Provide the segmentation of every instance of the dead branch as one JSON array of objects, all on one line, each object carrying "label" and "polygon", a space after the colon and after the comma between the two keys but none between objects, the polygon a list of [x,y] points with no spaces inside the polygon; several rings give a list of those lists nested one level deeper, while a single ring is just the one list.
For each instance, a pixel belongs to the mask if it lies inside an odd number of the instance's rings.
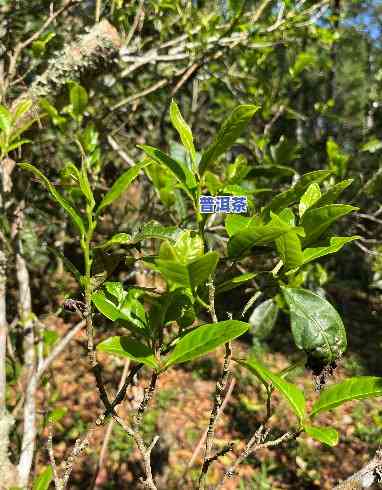
[{"label": "dead branch", "polygon": [[376,453],[373,459],[362,468],[362,469],[355,473],[346,480],[335,487],[334,486],[334,490],[360,490],[364,488],[370,488],[373,484],[382,480],[382,451],[380,448]]}]

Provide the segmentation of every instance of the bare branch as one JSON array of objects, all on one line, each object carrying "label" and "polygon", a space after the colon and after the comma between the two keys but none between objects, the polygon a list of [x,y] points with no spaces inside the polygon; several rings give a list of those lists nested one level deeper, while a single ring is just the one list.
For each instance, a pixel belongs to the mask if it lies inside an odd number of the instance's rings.
[{"label": "bare branch", "polygon": [[[97,479],[103,467],[107,452],[108,446],[113,429],[114,425],[114,419],[110,419],[107,428],[103,441],[98,462],[96,471],[95,472],[94,479],[92,484],[92,488],[97,488]],[[124,366],[123,371],[120,382],[118,388],[119,393],[126,381],[129,369],[130,364],[130,360],[126,359]]]},{"label": "bare branch", "polygon": [[260,427],[252,437],[247,444],[245,449],[235,462],[225,473],[221,482],[217,487],[217,489],[223,489],[225,484],[226,480],[231,478],[236,475],[237,467],[251,454],[259,450],[264,448],[273,447],[281,444],[286,441],[290,440],[296,437],[300,433],[287,432],[283,434],[283,435],[276,439],[265,442],[263,442],[269,434],[269,429],[265,429],[262,424]]},{"label": "bare branch", "polygon": [[154,446],[160,437],[155,436],[151,444],[147,448],[144,442],[142,437],[139,432],[128,425],[125,422],[122,418],[114,414],[113,417],[133,439],[137,446],[143,460],[145,470],[146,478],[145,480],[142,480],[142,484],[147,488],[151,490],[158,490],[153,479],[152,471],[151,466],[151,453]]},{"label": "bare branch", "polygon": [[19,478],[19,485],[23,487],[27,487],[33,460],[36,435],[36,398],[37,384],[35,343],[34,328],[29,275],[25,260],[20,253],[21,244],[20,240],[18,244],[19,250],[16,256],[16,268],[19,290],[19,314],[24,330],[24,355],[25,363],[24,367],[28,381],[26,386],[24,407],[23,414],[23,434],[21,448],[21,453],[18,466]]},{"label": "bare branch", "polygon": [[334,490],[360,490],[364,488],[370,488],[373,484],[382,480],[382,450],[378,450],[375,455],[373,459],[368,463],[360,470],[351,476],[346,480],[338,485],[334,487]]},{"label": "bare branch", "polygon": [[113,150],[115,150],[119,155],[129,166],[133,166],[134,162],[125,151],[121,148],[117,142],[112,136],[108,135],[107,140]]},{"label": "bare branch", "polygon": [[55,359],[61,354],[68,344],[75,336],[86,324],[85,320],[82,320],[74,326],[68,330],[68,331],[56,344],[49,355],[44,360],[37,372],[37,380],[40,381],[41,377],[46,371],[50,366]]},{"label": "bare branch", "polygon": [[51,11],[47,19],[40,28],[34,34],[24,41],[17,44],[10,58],[8,73],[4,85],[5,89],[15,76],[18,59],[22,51],[30,45],[39,38],[42,33],[47,29],[52,22],[68,8],[72,5],[79,2],[81,0],[66,0],[61,8],[55,12]]}]

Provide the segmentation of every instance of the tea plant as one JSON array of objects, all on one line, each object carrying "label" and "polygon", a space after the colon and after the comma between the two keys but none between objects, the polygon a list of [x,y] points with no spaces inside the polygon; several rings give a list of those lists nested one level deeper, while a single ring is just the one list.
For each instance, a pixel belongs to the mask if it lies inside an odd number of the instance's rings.
[{"label": "tea plant", "polygon": [[[97,203],[92,189],[90,157],[82,147],[81,169],[70,163],[64,172],[82,196],[82,205],[61,193],[37,167],[27,163],[18,164],[22,169],[32,172],[66,213],[74,226],[82,252],[83,266],[80,271],[66,257],[65,262],[80,285],[83,297],[66,303],[85,319],[89,361],[105,409],[97,424],[103,424],[110,417],[120,424],[138,447],[144,467],[143,485],[148,488],[157,489],[151,466],[150,454],[159,437],[147,442],[142,434],[143,417],[157,390],[158,378],[174,366],[192,361],[224,346],[224,356],[211,410],[197,488],[207,489],[209,470],[216,460],[234,449],[233,442],[216,452],[214,445],[214,435],[231,371],[237,367],[247,369],[263,387],[267,397],[263,422],[248,439],[245,448],[225,471],[217,488],[224,488],[225,482],[236,475],[238,467],[248,456],[262,448],[272,447],[305,434],[329,446],[337,444],[340,435],[333,427],[321,425],[317,420],[319,414],[334,409],[346,402],[382,395],[382,378],[368,376],[354,377],[325,387],[327,379],[347,349],[346,329],[339,314],[330,302],[322,296],[302,287],[306,278],[305,272],[316,260],[339,251],[359,236],[336,236],[331,229],[339,219],[357,210],[353,205],[336,203],[342,192],[351,184],[351,180],[327,183],[334,170],[318,170],[301,175],[293,186],[273,196],[260,210],[251,199],[249,215],[227,215],[223,228],[211,226],[211,221],[222,217],[207,218],[199,209],[199,198],[206,194],[253,195],[249,176],[251,169],[243,159],[238,159],[222,180],[218,172],[221,159],[247,127],[259,107],[251,105],[239,105],[225,121],[209,146],[200,152],[196,147],[191,130],[173,100],[170,109],[170,119],[180,138],[183,148],[180,159],[149,145],[139,145],[145,156],[141,161],[124,172]],[[106,209],[125,192],[142,171],[146,173],[161,198],[175,212],[174,205],[162,185],[170,183],[181,193],[184,212],[183,226],[163,226],[156,222],[143,223],[138,231],[118,233],[95,242],[95,233]],[[254,304],[255,327],[272,329],[279,311],[289,312],[292,338],[301,355],[297,364],[313,371],[320,393],[312,400],[307,400],[304,391],[286,379],[296,364],[278,373],[255,357],[241,358],[235,354],[235,340],[249,330],[250,325],[241,319]],[[162,277],[166,285],[165,292],[137,286],[125,287],[123,283],[112,280],[115,267],[121,260],[121,253],[128,267],[139,261]],[[110,399],[103,382],[102,367],[97,358],[97,351],[131,360],[134,364],[123,385],[115,397]],[[215,304],[222,295],[254,280],[262,286],[248,302],[241,305],[243,314],[236,318],[228,311],[226,317],[219,318]],[[150,381],[138,408],[126,421],[116,412],[135,374],[144,368],[150,372]],[[276,390],[283,397],[294,415],[289,430],[276,438],[271,438],[272,395]],[[94,308],[109,321],[111,334],[96,344],[94,322]],[[66,488],[71,469],[68,465],[61,476],[54,466],[55,488]],[[271,266],[255,268],[253,259],[258,253],[269,258],[264,263]],[[145,253],[148,239],[159,241],[156,253]],[[125,329],[126,335],[112,335],[116,325]],[[83,448],[86,437],[76,443],[77,455]],[[279,172],[280,166],[271,162],[266,169]],[[167,181],[157,177],[161,174],[168,176]],[[246,271],[233,276],[232,270]]]}]

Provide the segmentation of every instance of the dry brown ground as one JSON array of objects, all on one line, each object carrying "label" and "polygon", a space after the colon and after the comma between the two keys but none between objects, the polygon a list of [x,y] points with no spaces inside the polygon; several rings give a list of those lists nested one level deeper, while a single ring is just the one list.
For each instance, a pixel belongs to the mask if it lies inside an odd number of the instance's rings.
[{"label": "dry brown ground", "polygon": [[[363,465],[368,459],[373,447],[354,436],[360,417],[353,418],[353,410],[356,405],[352,403],[319,419],[321,424],[330,424],[340,430],[341,437],[340,444],[334,448],[327,448],[303,435],[298,445],[296,441],[269,451],[264,449],[240,467],[240,477],[228,482],[225,488],[229,490],[240,489],[330,489],[338,479],[344,478]],[[150,406],[145,422],[149,428],[147,438],[155,434],[160,435],[160,441],[153,453],[153,465],[159,486],[162,490],[193,489],[191,478],[180,484],[179,479],[201,435],[207,426],[214,388],[211,376],[216,376],[219,356],[196,362],[189,367],[170,370],[160,377],[158,394]],[[61,462],[73,446],[75,439],[83,434],[88,426],[94,423],[102,409],[92,375],[88,369],[84,346],[84,335],[80,334],[53,366],[50,375],[50,396],[54,398],[53,406],[66,407],[67,413],[55,428],[54,446],[57,460]],[[216,432],[216,449],[220,448],[230,441],[235,441],[234,450],[212,466],[209,481],[211,487],[220,480],[223,471],[243,448],[245,441],[256,428],[264,414],[262,394],[257,382],[236,371],[237,382],[224,414],[219,421]],[[98,489],[139,489],[138,479],[142,469],[137,452],[119,428],[114,429],[106,464],[98,479]],[[90,489],[92,477],[105,433],[105,426],[92,431],[90,448],[76,462],[70,489]],[[272,431],[271,437],[291,428],[295,422],[293,416],[276,392],[272,400],[275,413],[271,420]],[[122,370],[123,361],[101,355],[100,359],[104,367],[104,375],[109,393],[115,393]],[[137,385],[129,393],[130,398],[139,398],[147,381],[147,371],[139,377]],[[47,463],[46,452],[43,447],[46,430],[41,428],[40,449],[37,462],[38,469]],[[370,416],[364,411],[362,423],[366,426],[376,422],[372,419],[377,401],[362,402],[369,408]],[[312,379],[306,373],[295,381],[314,397]],[[280,354],[273,354],[266,357],[271,365],[280,369],[286,366],[286,358]],[[261,474],[261,463],[270,465],[267,479],[262,483],[252,478]],[[127,418],[132,409],[133,400],[119,408],[120,415]],[[41,390],[39,403],[42,411],[47,407],[46,395]],[[197,477],[200,465],[200,456],[191,472],[192,479]],[[343,368],[338,368],[335,375],[335,381],[341,380],[345,374]],[[59,320],[55,326],[60,333],[66,331],[66,326]],[[249,349],[244,344],[236,343],[236,349],[244,351]]]}]

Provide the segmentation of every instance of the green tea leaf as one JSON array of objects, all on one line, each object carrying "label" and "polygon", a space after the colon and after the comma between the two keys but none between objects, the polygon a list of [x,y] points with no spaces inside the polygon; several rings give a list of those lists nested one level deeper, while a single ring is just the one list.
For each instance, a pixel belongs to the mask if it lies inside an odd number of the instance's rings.
[{"label": "green tea leaf", "polygon": [[117,306],[110,300],[108,299],[102,291],[97,291],[92,294],[92,301],[96,307],[104,316],[112,321],[116,321],[122,317],[121,313]]},{"label": "green tea leaf", "polygon": [[284,234],[293,231],[298,231],[298,228],[294,227],[276,215],[272,213],[271,221],[265,225],[263,224],[252,224],[230,237],[228,244],[228,250],[229,256],[233,258],[241,256],[249,251],[254,246],[261,246],[268,245]]},{"label": "green tea leaf", "polygon": [[277,305],[273,299],[268,299],[259,304],[253,311],[249,319],[249,322],[253,328],[252,327],[251,331],[256,338],[263,339],[269,336],[274,327],[276,323],[277,318],[279,309]]},{"label": "green tea leaf", "polygon": [[210,252],[191,261],[187,264],[183,264],[173,260],[160,259],[156,260],[158,270],[162,273],[166,280],[176,285],[182,286],[194,291],[196,287],[204,283],[214,271],[219,260],[219,256],[217,252]]},{"label": "green tea leaf", "polygon": [[255,215],[251,217],[241,215],[229,214],[225,221],[225,227],[229,237],[230,237],[246,229],[251,227],[263,225],[262,221],[259,217]]},{"label": "green tea leaf", "polygon": [[142,363],[155,369],[159,369],[159,365],[155,357],[153,350],[148,347],[144,344],[133,338],[126,336],[114,336],[108,338],[97,345],[97,350],[103,352],[116,355],[120,357],[125,357],[134,361]]},{"label": "green tea leaf", "polygon": [[335,203],[335,202],[347,187],[351,185],[354,179],[348,179],[340,182],[330,187],[314,204],[311,208],[316,208]]},{"label": "green tea leaf", "polygon": [[32,140],[26,139],[21,139],[14,143],[12,143],[9,147],[8,145],[7,151],[10,152],[17,149],[23,145],[32,142]]},{"label": "green tea leaf", "polygon": [[126,233],[118,233],[114,235],[108,240],[107,241],[95,246],[94,248],[107,249],[115,245],[126,245],[131,244],[131,235],[130,235]]},{"label": "green tea leaf", "polygon": [[304,249],[303,254],[303,264],[310,262],[326,255],[335,253],[341,249],[344,245],[352,241],[360,238],[360,236],[340,237],[330,237],[330,241],[329,245],[323,246],[318,246]]},{"label": "green tea leaf", "polygon": [[305,211],[309,209],[311,207],[320,199],[321,195],[320,186],[316,183],[311,183],[305,192],[302,196],[300,200],[299,207],[299,216],[301,217],[304,215]]},{"label": "green tea leaf", "polygon": [[177,161],[158,149],[147,145],[138,145],[138,148],[142,149],[146,154],[149,157],[157,163],[163,165],[169,169],[174,175],[180,183],[184,185],[189,191],[195,188],[197,184],[194,175],[187,165]]},{"label": "green tea leaf", "polygon": [[282,287],[283,294],[290,310],[292,332],[297,347],[317,358],[329,363],[336,360],[345,350],[347,345],[346,332],[341,317],[331,304],[327,300],[312,292],[301,288],[296,289],[292,288]]},{"label": "green tea leaf", "polygon": [[304,215],[301,221],[301,226],[304,228],[306,237],[303,242],[303,246],[313,243],[322,236],[323,233],[327,231],[332,224],[342,217],[353,211],[355,211],[359,208],[350,205],[340,204],[332,204],[321,207],[308,210]]},{"label": "green tea leaf", "polygon": [[334,429],[329,427],[324,427],[309,425],[305,425],[304,430],[310,437],[329,446],[336,446],[339,441],[339,436],[338,432]]},{"label": "green tea leaf", "polygon": [[48,490],[50,484],[53,479],[53,471],[50,465],[42,471],[34,482],[33,485],[33,490]]},{"label": "green tea leaf", "polygon": [[173,125],[179,134],[183,145],[189,153],[192,161],[195,165],[196,157],[196,153],[193,141],[193,137],[191,129],[183,118],[178,107],[178,106],[174,100],[172,100],[170,108],[170,118]]},{"label": "green tea leaf", "polygon": [[220,294],[241,286],[242,285],[252,279],[258,275],[255,273],[244,273],[240,275],[232,278],[228,280],[216,285],[215,290],[215,295]]},{"label": "green tea leaf", "polygon": [[271,178],[275,178],[279,179],[284,177],[292,177],[296,172],[295,170],[289,167],[281,165],[271,165],[257,165],[251,168],[249,172],[246,177],[248,178],[261,177]]},{"label": "green tea leaf", "polygon": [[20,102],[16,107],[13,112],[13,121],[16,122],[27,112],[29,111],[32,106],[32,100],[29,99],[25,99]]},{"label": "green tea leaf", "polygon": [[83,158],[82,161],[81,170],[78,175],[79,177],[79,182],[80,188],[82,192],[85,197],[87,202],[91,208],[92,209],[94,208],[95,204],[93,193],[91,189],[88,177],[87,171],[87,167],[85,158]]},{"label": "green tea leaf", "polygon": [[219,156],[229,149],[246,128],[259,107],[254,105],[241,105],[234,109],[230,116],[224,122],[212,144],[203,153],[199,166],[200,175],[202,175],[210,164],[216,161]]},{"label": "green tea leaf", "polygon": [[4,106],[0,104],[0,129],[5,132],[9,132],[11,128],[12,124],[12,115],[8,109]]},{"label": "green tea leaf", "polygon": [[203,325],[186,334],[179,340],[174,349],[164,360],[164,370],[173,365],[183,363],[187,361],[195,359],[210,352],[245,333],[250,328],[248,324],[240,321],[232,320]]},{"label": "green tea leaf", "polygon": [[331,410],[351,400],[359,400],[369,398],[382,396],[382,377],[364,376],[360,376],[347,379],[340,383],[332,385],[322,390],[318,399],[312,406],[310,417],[314,416],[321,412]]},{"label": "green tea leaf", "polygon": [[114,183],[111,188],[103,198],[96,211],[97,215],[106,207],[113,203],[117,199],[126,191],[128,187],[132,182],[138,175],[143,168],[151,164],[147,160],[137,164],[130,168],[121,175]]},{"label": "green tea leaf", "polygon": [[69,95],[73,113],[74,115],[78,116],[82,115],[86,108],[88,103],[88,95],[84,87],[75,82],[70,82],[70,90]]},{"label": "green tea leaf", "polygon": [[288,206],[293,204],[299,200],[311,183],[316,183],[318,184],[327,178],[332,172],[325,170],[317,170],[303,175],[297,183],[291,188],[275,196],[265,208],[262,212],[262,217],[267,218],[271,211],[278,213]]},{"label": "green tea leaf", "polygon": [[293,269],[300,266],[303,261],[303,255],[301,246],[301,242],[296,232],[291,231],[282,235],[275,240],[277,250],[280,257],[281,258],[286,269],[287,270]]},{"label": "green tea leaf", "polygon": [[53,185],[43,173],[34,166],[30,164],[26,163],[17,164],[22,168],[31,172],[36,176],[47,189],[55,201],[59,203],[62,208],[67,212],[80,232],[81,236],[85,235],[85,229],[84,224],[80,216],[71,205],[56,189]]},{"label": "green tea leaf", "polygon": [[361,147],[361,151],[364,152],[374,153],[381,149],[382,149],[382,141],[381,141],[376,138],[374,138],[370,140],[365,144]]},{"label": "green tea leaf", "polygon": [[280,376],[271,372],[263,365],[254,358],[253,357],[245,361],[243,360],[235,360],[240,364],[245,367],[262,380],[265,380],[272,383],[272,384],[281,394],[286,400],[300,421],[305,417],[305,398],[303,392],[297,387],[291,383],[288,382]]}]

